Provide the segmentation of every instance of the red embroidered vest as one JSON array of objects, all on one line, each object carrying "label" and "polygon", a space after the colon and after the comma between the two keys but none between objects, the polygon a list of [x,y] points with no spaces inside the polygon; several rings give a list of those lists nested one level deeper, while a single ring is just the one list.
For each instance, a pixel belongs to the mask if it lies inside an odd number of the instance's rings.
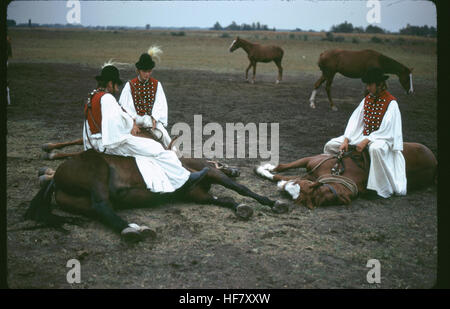
[{"label": "red embroidered vest", "polygon": [[389,92],[385,91],[377,98],[370,94],[365,97],[364,106],[364,124],[363,135],[368,136],[374,131],[378,130],[382,122],[384,116],[389,105],[392,100],[397,100]]},{"label": "red embroidered vest", "polygon": [[[100,103],[102,96],[107,93],[104,91],[97,91],[99,92],[94,91],[90,96],[87,103],[85,105],[84,110],[85,116],[88,122],[90,130],[92,134],[101,133],[101,124],[102,120],[101,109],[101,105]],[[88,107],[90,103],[90,110],[89,112]]]},{"label": "red embroidered vest", "polygon": [[139,82],[138,76],[130,81],[131,92],[137,114],[141,116],[146,115],[146,114],[151,116],[152,109],[154,104],[158,84],[158,80],[151,77],[149,79],[147,82]]}]

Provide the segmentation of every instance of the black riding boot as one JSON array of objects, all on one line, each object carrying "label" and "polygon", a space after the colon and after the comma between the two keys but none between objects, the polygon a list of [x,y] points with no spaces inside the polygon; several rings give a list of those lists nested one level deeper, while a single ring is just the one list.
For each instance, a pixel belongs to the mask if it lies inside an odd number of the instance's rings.
[{"label": "black riding boot", "polygon": [[209,167],[204,167],[201,171],[197,172],[191,173],[188,179],[183,186],[176,190],[175,193],[182,193],[186,192],[192,188],[200,182],[204,177],[209,170]]}]

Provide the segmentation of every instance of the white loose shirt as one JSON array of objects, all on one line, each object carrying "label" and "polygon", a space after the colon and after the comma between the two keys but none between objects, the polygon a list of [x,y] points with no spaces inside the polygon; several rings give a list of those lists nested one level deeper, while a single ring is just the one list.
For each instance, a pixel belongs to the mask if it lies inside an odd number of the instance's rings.
[{"label": "white loose shirt", "polygon": [[83,130],[84,150],[94,148],[101,152],[105,151],[106,154],[135,157],[137,166],[146,184],[147,188],[153,192],[172,192],[181,187],[188,180],[190,173],[182,165],[175,152],[166,150],[156,141],[131,135],[131,131],[133,126],[133,119],[128,113],[123,111],[116,100],[111,94],[107,93],[100,99],[102,118],[101,129],[101,133],[92,134],[86,119]]}]

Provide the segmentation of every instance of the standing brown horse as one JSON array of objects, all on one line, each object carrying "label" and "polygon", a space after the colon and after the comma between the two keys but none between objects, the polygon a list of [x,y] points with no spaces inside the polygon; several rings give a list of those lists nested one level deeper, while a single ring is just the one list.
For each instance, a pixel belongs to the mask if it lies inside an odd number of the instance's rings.
[{"label": "standing brown horse", "polygon": [[253,66],[253,77],[251,83],[255,82],[256,65],[258,61],[259,62],[267,63],[273,61],[278,68],[278,78],[276,81],[277,85],[282,79],[282,74],[283,70],[281,64],[284,53],[283,49],[278,46],[272,45],[263,45],[252,43],[237,36],[230,46],[229,51],[232,52],[237,49],[240,48],[244,49],[248,55],[250,63],[246,70],[245,77],[248,82],[248,73],[249,69]]},{"label": "standing brown horse", "polygon": [[310,104],[311,108],[315,108],[315,97],[318,89],[326,80],[326,91],[330,105],[333,110],[337,110],[331,98],[331,87],[335,73],[340,73],[346,77],[353,78],[361,78],[369,68],[378,68],[382,69],[384,73],[397,75],[402,86],[407,93],[413,93],[412,73],[412,69],[407,67],[393,59],[373,50],[368,50],[354,51],[338,49],[331,49],[320,54],[318,65],[322,73],[321,77],[315,83],[310,99]]},{"label": "standing brown horse", "polygon": [[55,173],[50,169],[41,169],[40,176],[45,178],[46,182],[42,183],[42,188],[33,199],[26,213],[25,218],[43,222],[48,225],[59,227],[65,223],[71,223],[71,218],[57,216],[51,213],[51,200],[54,192],[56,204],[63,210],[96,218],[109,227],[122,235],[126,239],[139,240],[151,229],[133,224],[129,224],[115,213],[114,209],[151,207],[169,201],[181,200],[191,202],[216,205],[232,209],[239,218],[248,219],[253,214],[253,209],[245,204],[239,204],[230,198],[219,198],[209,193],[212,184],[219,184],[244,196],[250,197],[262,204],[271,207],[274,212],[280,213],[288,211],[289,205],[258,195],[243,185],[239,184],[229,177],[235,177],[237,173],[231,169],[226,170],[218,168],[217,164],[206,160],[190,158],[181,158],[182,165],[192,172],[202,170],[205,166],[210,168],[199,184],[190,189],[182,189],[174,193],[155,193],[148,190],[133,157],[125,157],[105,154],[97,152],[91,149],[72,156],[58,167]]},{"label": "standing brown horse", "polygon": [[[276,167],[268,165],[258,167],[254,170],[258,175],[277,182],[279,188],[288,192],[297,204],[302,204],[311,209],[317,206],[335,204],[333,205],[348,204],[360,194],[364,194],[368,190],[366,189],[370,163],[370,159],[367,149],[362,153],[350,148],[348,152],[340,156],[335,156],[324,154],[303,158],[287,164],[280,164]],[[413,190],[433,183],[436,179],[437,161],[430,149],[420,143],[404,143],[403,154],[405,159],[407,183],[407,190]],[[307,173],[304,177],[275,175],[271,174],[282,172],[294,168],[306,168]]]}]

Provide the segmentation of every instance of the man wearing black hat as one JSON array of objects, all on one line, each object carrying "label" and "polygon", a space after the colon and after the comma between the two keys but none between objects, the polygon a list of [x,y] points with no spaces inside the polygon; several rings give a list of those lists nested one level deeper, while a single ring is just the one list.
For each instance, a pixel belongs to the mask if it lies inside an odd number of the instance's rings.
[{"label": "man wearing black hat", "polygon": [[349,144],[356,145],[357,150],[361,152],[368,146],[369,153],[371,160],[367,189],[376,191],[379,196],[386,198],[393,194],[402,195],[406,195],[406,180],[405,161],[402,153],[403,147],[401,114],[396,99],[387,91],[386,80],[390,77],[382,73],[381,69],[374,68],[368,70],[361,80],[365,83],[368,94],[361,102],[350,118],[345,131],[344,135],[334,138],[327,143],[324,148],[324,153],[331,154],[336,154],[342,151],[347,151]]},{"label": "man wearing black hat", "polygon": [[198,173],[191,173],[183,167],[175,152],[164,149],[161,144],[151,139],[134,136],[137,127],[132,117],[119,105],[114,96],[119,91],[118,86],[122,84],[117,67],[107,63],[103,68],[100,75],[96,77],[99,86],[90,94],[85,107],[85,120],[83,134],[85,150],[92,148],[109,154],[135,157],[136,163],[148,189],[154,192],[173,192],[179,189],[187,190],[201,180],[209,169],[206,168]]},{"label": "man wearing black hat", "polygon": [[131,115],[137,125],[144,128],[149,128],[160,138],[166,147],[170,144],[171,139],[166,129],[168,122],[168,111],[167,102],[163,88],[160,82],[151,76],[152,71],[155,66],[154,58],[158,59],[162,52],[158,47],[154,46],[140,56],[139,60],[135,65],[136,67],[137,77],[126,83],[122,91],[119,101],[120,105]]}]

